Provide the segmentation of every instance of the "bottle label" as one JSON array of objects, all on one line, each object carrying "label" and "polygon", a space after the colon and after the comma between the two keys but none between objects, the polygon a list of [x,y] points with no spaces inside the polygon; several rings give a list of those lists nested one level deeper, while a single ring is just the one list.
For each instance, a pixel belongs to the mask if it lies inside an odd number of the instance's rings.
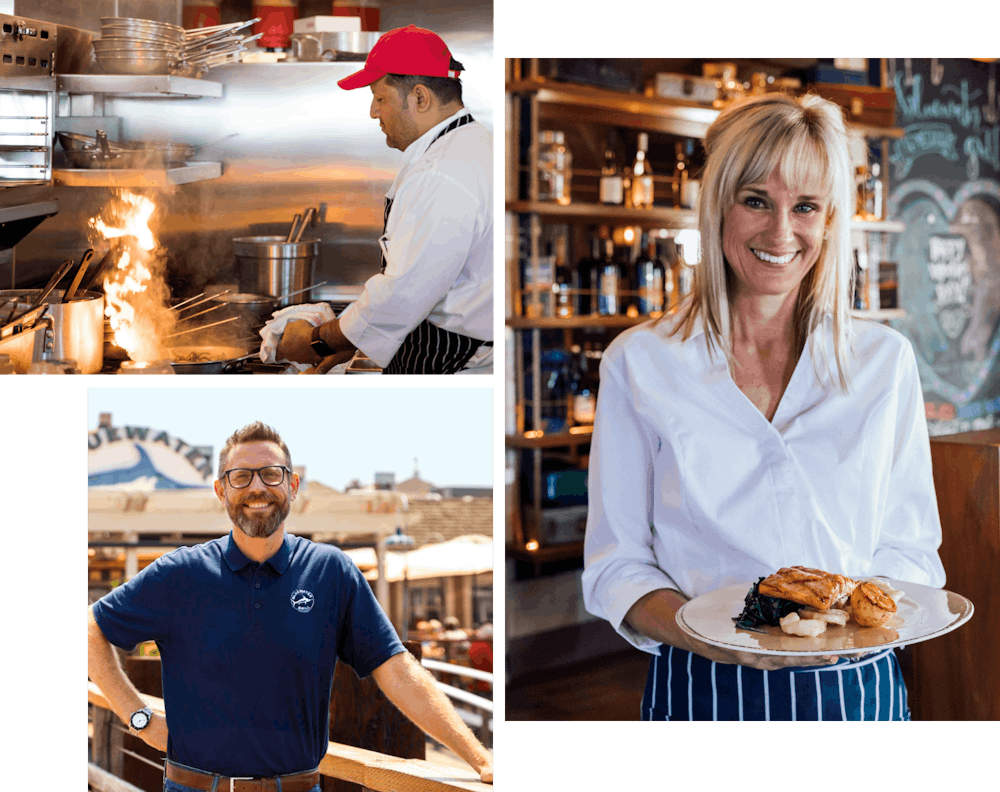
[{"label": "bottle label", "polygon": [[605,315],[614,315],[618,313],[618,306],[617,302],[619,279],[616,267],[607,267],[601,271],[599,282],[599,294],[598,305],[599,313]]},{"label": "bottle label", "polygon": [[632,179],[632,203],[637,208],[648,208],[652,206],[653,200],[653,182],[651,176],[639,176]]},{"label": "bottle label", "polygon": [[581,424],[593,424],[596,410],[596,399],[593,393],[588,391],[581,394],[575,394],[573,402],[573,418],[576,423]]},{"label": "bottle label", "polygon": [[622,205],[624,198],[624,194],[623,181],[621,175],[612,175],[608,176],[602,176],[600,180],[600,201],[605,204]]}]

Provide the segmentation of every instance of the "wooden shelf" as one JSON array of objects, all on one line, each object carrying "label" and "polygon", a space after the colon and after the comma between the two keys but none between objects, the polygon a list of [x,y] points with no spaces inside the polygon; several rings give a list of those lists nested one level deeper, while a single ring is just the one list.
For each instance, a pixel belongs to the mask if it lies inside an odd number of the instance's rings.
[{"label": "wooden shelf", "polygon": [[548,434],[539,432],[528,432],[516,435],[506,435],[505,443],[508,448],[533,449],[540,448],[554,448],[589,443],[592,437],[593,429],[592,425],[581,425],[572,428],[568,431]]},{"label": "wooden shelf", "polygon": [[533,329],[546,329],[551,330],[593,328],[620,329],[626,329],[651,320],[655,318],[647,315],[635,317],[622,316],[583,315],[579,316],[531,318],[520,316],[506,318],[506,326],[516,329],[526,330]]},{"label": "wooden shelf", "polygon": [[578,203],[566,205],[546,202],[516,201],[509,201],[504,205],[507,211],[522,213],[535,213],[555,221],[571,221],[601,223],[614,223],[626,225],[638,225],[648,228],[697,229],[697,211],[692,209],[677,209],[665,207],[657,207],[647,210],[597,204]]},{"label": "wooden shelf", "polygon": [[512,560],[523,561],[536,564],[541,564],[574,559],[582,559],[584,554],[584,542],[576,542],[548,547],[540,547],[535,550],[529,550],[523,547],[518,547],[511,545],[507,545],[507,557]]},{"label": "wooden shelf", "polygon": [[[538,78],[505,83],[507,93],[534,93],[538,98],[540,119],[563,120],[585,124],[602,124],[607,126],[626,127],[703,139],[708,128],[721,111],[717,108],[694,102],[645,95],[590,86],[559,82]],[[848,127],[858,130],[866,139],[898,139],[903,137],[905,131],[899,128],[849,123]]]}]

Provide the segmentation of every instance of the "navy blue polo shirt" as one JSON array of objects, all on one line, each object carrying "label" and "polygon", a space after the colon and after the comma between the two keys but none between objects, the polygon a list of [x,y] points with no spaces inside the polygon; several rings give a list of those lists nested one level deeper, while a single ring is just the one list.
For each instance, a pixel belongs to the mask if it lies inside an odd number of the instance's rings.
[{"label": "navy blue polo shirt", "polygon": [[338,658],[348,663],[363,678],[395,654],[406,651],[357,566],[338,548],[287,534],[279,551],[262,565],[249,560],[230,536],[170,552],[93,605],[95,620],[109,642],[129,651],[142,641],[155,640],[161,653],[163,689],[169,736],[167,757],[184,765],[228,776],[270,776],[314,769],[327,751],[329,702],[334,671]]}]

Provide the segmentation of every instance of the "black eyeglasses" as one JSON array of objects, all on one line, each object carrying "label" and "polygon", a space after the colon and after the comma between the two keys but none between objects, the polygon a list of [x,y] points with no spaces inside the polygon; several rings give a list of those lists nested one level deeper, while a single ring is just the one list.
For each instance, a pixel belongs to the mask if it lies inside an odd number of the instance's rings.
[{"label": "black eyeglasses", "polygon": [[226,471],[223,475],[231,487],[239,489],[246,488],[251,484],[254,474],[258,474],[263,484],[270,486],[279,486],[283,481],[286,473],[292,472],[283,466],[268,466],[256,469],[237,468]]}]

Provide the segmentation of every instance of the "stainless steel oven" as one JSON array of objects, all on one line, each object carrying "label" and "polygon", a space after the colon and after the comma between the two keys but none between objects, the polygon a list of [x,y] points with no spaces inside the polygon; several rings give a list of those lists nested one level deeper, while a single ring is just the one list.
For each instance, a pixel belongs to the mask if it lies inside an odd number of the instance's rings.
[{"label": "stainless steel oven", "polygon": [[16,288],[12,250],[15,244],[47,217],[56,213],[59,207],[53,198],[52,162],[56,95],[55,59],[57,48],[57,24],[0,13],[0,265],[6,255],[11,264],[11,288]]}]

